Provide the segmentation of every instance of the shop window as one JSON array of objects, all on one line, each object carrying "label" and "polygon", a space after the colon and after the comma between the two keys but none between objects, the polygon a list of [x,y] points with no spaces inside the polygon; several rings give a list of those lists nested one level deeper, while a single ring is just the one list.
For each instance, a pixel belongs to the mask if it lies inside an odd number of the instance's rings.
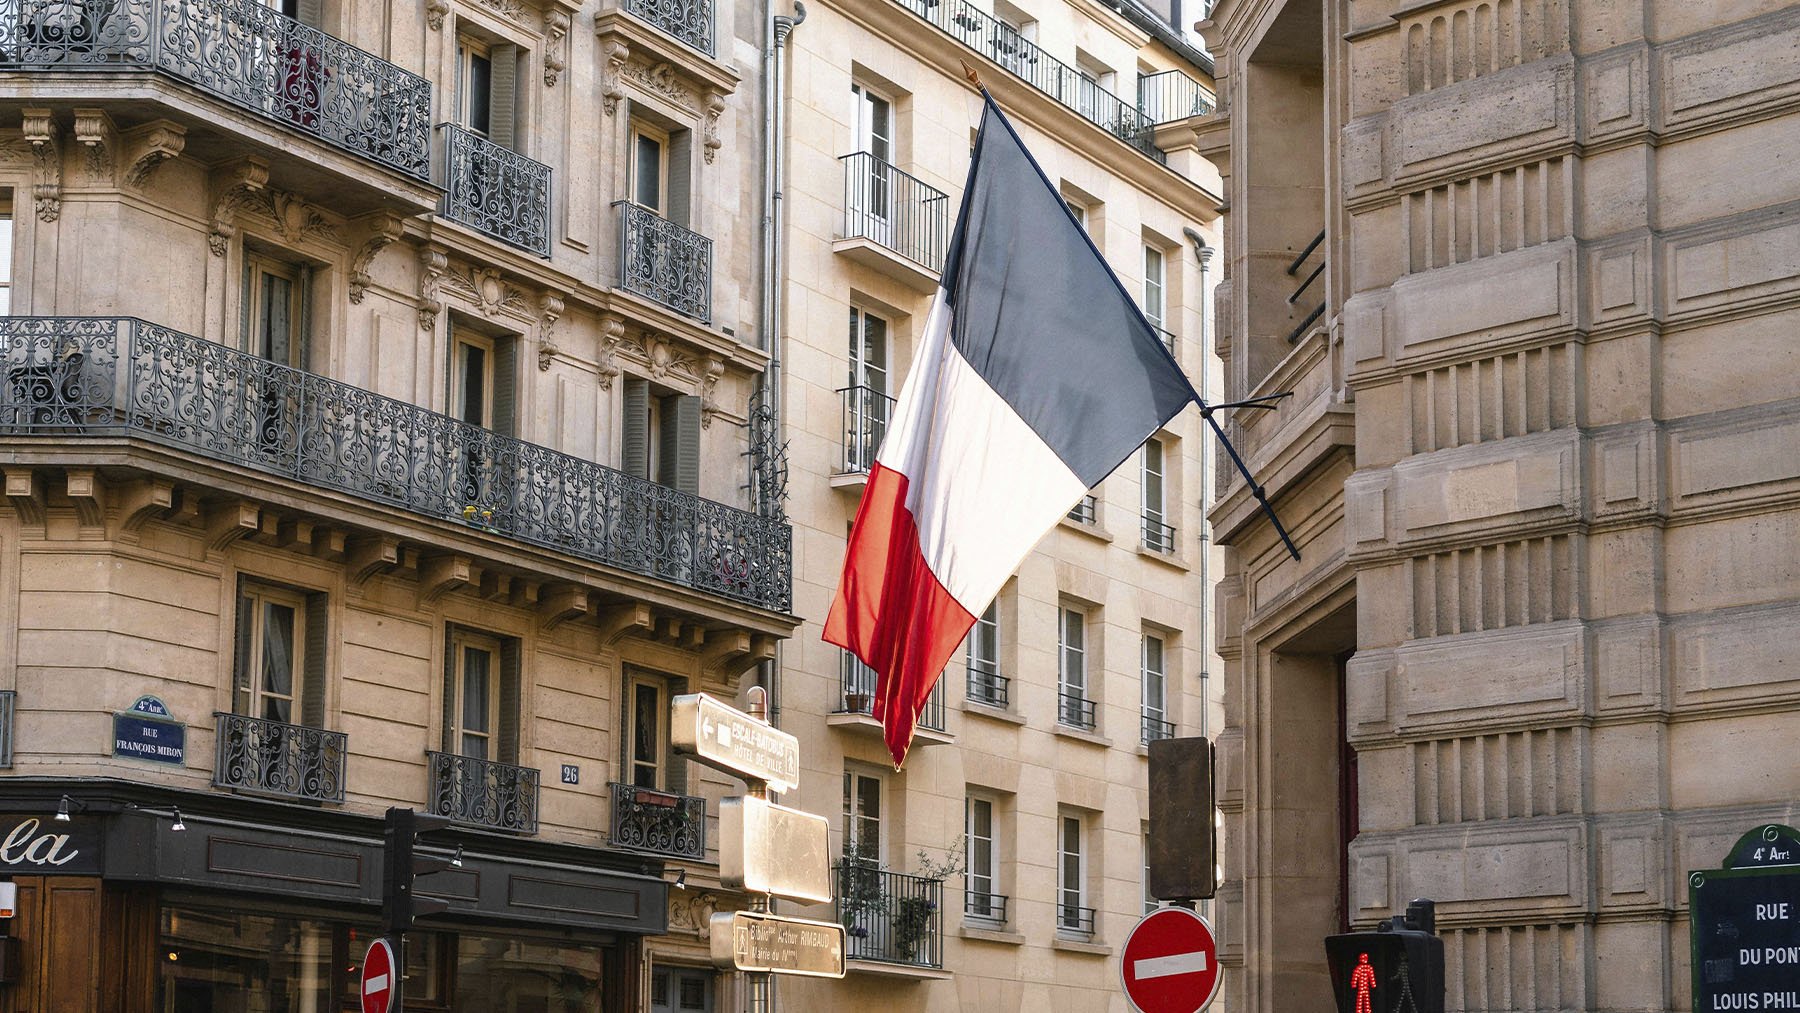
[{"label": "shop window", "polygon": [[701,398],[657,389],[647,379],[628,377],[623,380],[622,471],[694,495],[699,495]]},{"label": "shop window", "polygon": [[237,714],[289,724],[323,727],[327,612],[325,594],[295,590],[240,577],[236,623],[233,710]]},{"label": "shop window", "polygon": [[250,913],[238,908],[171,906],[162,908],[157,950],[158,978],[158,1010],[201,1013],[264,1010],[286,1013],[335,1013],[338,1007],[333,1001],[334,940],[331,926],[322,920],[286,914]]},{"label": "shop window", "polygon": [[456,941],[454,1011],[542,1011],[552,1013],[599,1011],[602,1007],[602,949],[598,947],[532,939],[510,934],[503,936],[460,934]]},{"label": "shop window", "polygon": [[456,626],[448,626],[443,714],[443,749],[447,753],[516,765],[519,761],[519,711],[521,672],[521,644],[516,638],[495,636]]}]

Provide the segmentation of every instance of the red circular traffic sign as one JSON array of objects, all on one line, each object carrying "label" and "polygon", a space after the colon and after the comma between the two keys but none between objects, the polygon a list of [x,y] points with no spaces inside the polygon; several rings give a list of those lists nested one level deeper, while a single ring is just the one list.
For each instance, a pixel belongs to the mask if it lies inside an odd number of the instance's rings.
[{"label": "red circular traffic sign", "polygon": [[386,938],[377,938],[371,944],[363,962],[360,987],[362,1013],[388,1013],[394,993],[395,974],[394,969],[395,961],[392,949]]},{"label": "red circular traffic sign", "polygon": [[1217,945],[1210,925],[1199,914],[1182,907],[1166,907],[1146,915],[1131,931],[1121,955],[1121,973],[1125,995],[1139,1013],[1196,1013],[1211,1003],[1219,989],[1221,975],[1217,957]]}]

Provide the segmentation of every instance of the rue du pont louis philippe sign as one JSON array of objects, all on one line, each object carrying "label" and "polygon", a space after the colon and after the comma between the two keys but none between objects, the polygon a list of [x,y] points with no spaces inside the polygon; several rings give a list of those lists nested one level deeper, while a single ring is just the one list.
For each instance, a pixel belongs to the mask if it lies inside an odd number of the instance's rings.
[{"label": "rue du pont louis philippe sign", "polygon": [[1800,1010],[1800,830],[1782,825],[1764,825],[1740,837],[1720,869],[1693,871],[1689,877],[1694,1012]]}]

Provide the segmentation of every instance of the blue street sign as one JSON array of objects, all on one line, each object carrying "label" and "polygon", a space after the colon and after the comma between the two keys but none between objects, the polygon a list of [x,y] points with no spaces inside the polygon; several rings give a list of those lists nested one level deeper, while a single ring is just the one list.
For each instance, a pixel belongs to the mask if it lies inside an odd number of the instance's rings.
[{"label": "blue street sign", "polygon": [[127,711],[114,714],[114,755],[180,766],[185,762],[185,726],[174,717],[159,697],[141,696]]}]

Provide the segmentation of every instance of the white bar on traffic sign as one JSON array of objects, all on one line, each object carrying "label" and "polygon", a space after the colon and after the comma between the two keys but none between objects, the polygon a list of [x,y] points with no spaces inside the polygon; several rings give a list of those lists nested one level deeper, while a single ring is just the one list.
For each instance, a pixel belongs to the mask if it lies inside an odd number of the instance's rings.
[{"label": "white bar on traffic sign", "polygon": [[367,979],[364,984],[364,994],[370,994],[386,990],[388,983],[388,977],[386,974],[373,976]]},{"label": "white bar on traffic sign", "polygon": [[1202,951],[1135,960],[1133,967],[1134,978],[1144,979],[1207,971],[1208,966],[1206,953]]}]

